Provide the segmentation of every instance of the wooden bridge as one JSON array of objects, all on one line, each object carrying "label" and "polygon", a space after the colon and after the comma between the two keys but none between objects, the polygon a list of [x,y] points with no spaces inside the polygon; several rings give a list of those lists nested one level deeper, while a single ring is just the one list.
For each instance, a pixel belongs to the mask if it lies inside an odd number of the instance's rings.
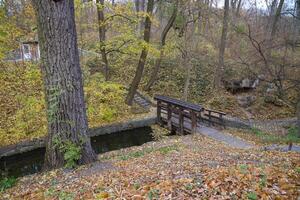
[{"label": "wooden bridge", "polygon": [[157,123],[162,126],[167,128],[171,131],[176,132],[180,134],[189,133],[195,133],[199,124],[201,123],[210,126],[220,126],[225,128],[224,116],[227,114],[214,110],[206,109],[200,105],[194,104],[165,96],[157,95],[153,98],[157,101]]}]

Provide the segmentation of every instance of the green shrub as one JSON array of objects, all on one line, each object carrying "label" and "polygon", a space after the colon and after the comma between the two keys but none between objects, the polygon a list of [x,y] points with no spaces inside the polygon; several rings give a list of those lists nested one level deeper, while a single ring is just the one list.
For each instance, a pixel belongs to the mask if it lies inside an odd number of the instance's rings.
[{"label": "green shrub", "polygon": [[258,198],[255,192],[249,192],[247,195],[248,199],[251,200],[257,200]]},{"label": "green shrub", "polygon": [[7,177],[0,180],[0,192],[6,191],[5,190],[10,188],[14,186],[16,184],[17,180],[16,178],[12,177]]}]

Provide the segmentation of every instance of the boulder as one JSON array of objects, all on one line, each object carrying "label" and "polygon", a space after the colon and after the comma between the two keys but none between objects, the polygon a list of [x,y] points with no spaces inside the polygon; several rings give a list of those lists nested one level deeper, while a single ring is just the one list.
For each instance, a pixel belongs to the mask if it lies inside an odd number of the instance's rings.
[{"label": "boulder", "polygon": [[256,99],[256,97],[254,96],[249,95],[245,96],[237,96],[237,99],[238,103],[240,106],[245,108],[251,106]]},{"label": "boulder", "polygon": [[275,95],[269,94],[267,94],[264,98],[264,102],[267,103],[272,104],[276,106],[280,106],[278,107],[284,106],[284,102]]},{"label": "boulder", "polygon": [[242,80],[241,87],[244,88],[250,88],[251,87],[251,83],[250,79],[246,78]]}]

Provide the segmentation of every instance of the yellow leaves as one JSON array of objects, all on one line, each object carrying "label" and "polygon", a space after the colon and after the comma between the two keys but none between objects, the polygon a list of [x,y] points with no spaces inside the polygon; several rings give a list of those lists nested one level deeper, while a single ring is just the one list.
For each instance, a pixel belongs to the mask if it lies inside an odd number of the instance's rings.
[{"label": "yellow leaves", "polygon": [[105,199],[109,197],[109,193],[105,192],[102,192],[96,195],[97,200],[98,199]]},{"label": "yellow leaves", "polygon": [[[0,80],[0,93],[6,95],[1,95],[0,104],[1,117],[0,120],[0,137],[1,141],[0,146],[16,143],[20,141],[32,139],[44,136],[47,132],[47,125],[45,103],[42,78],[38,65],[30,64],[20,64],[18,65],[5,63],[5,64],[1,65]],[[87,109],[89,124],[92,127],[98,126],[112,122],[124,120],[135,117],[135,115],[131,114],[130,109],[125,103],[126,90],[122,85],[103,81],[103,76],[99,73],[95,73],[95,74],[86,78],[84,88],[86,96]]]}]

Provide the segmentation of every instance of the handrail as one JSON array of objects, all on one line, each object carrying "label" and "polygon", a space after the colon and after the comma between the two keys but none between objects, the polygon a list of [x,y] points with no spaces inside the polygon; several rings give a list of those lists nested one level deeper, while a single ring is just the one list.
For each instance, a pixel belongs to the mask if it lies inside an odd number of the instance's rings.
[{"label": "handrail", "polygon": [[208,123],[209,126],[214,125],[220,125],[225,127],[225,124],[223,116],[227,114],[222,112],[204,108],[200,105],[195,104],[176,99],[170,97],[159,95],[155,95],[154,100],[158,101],[157,102],[157,123],[162,126],[167,128],[171,131],[175,131],[180,134],[184,134],[184,132],[195,133],[199,122]]},{"label": "handrail", "polygon": [[198,111],[199,112],[203,110],[203,107],[199,105],[191,103],[176,99],[165,96],[159,95],[155,95],[154,100],[157,100],[162,101],[167,103],[171,103],[171,104],[179,106],[183,108],[191,109],[195,111]]}]

